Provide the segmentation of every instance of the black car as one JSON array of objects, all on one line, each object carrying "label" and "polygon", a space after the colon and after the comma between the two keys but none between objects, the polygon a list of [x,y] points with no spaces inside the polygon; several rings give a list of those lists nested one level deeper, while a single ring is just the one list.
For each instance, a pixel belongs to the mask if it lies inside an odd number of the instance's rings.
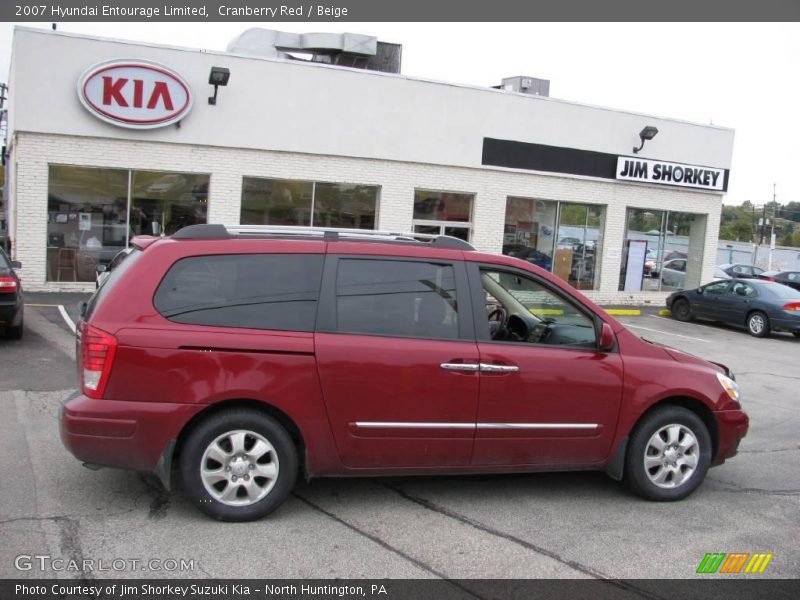
[{"label": "black car", "polygon": [[9,259],[4,249],[0,248],[0,327],[4,329],[5,337],[11,339],[21,339],[23,332],[23,298],[21,281],[14,270],[21,268],[21,263]]},{"label": "black car", "polygon": [[502,254],[522,259],[541,267],[549,272],[552,267],[552,261],[550,256],[534,248],[520,244],[503,245]]},{"label": "black car", "polygon": [[762,279],[769,281],[774,281],[786,285],[795,289],[800,290],[800,271],[764,271],[759,277]]},{"label": "black car", "polygon": [[717,267],[732,278],[758,278],[764,271],[764,270],[753,265],[745,264],[740,264],[722,264]]},{"label": "black car", "polygon": [[800,337],[800,292],[779,283],[753,279],[730,279],[709,283],[696,289],[679,291],[672,294],[667,298],[666,303],[674,318],[680,321],[689,321],[695,318],[717,321],[746,328],[751,335],[758,337],[767,337],[771,331],[785,331],[793,333],[795,337]]}]

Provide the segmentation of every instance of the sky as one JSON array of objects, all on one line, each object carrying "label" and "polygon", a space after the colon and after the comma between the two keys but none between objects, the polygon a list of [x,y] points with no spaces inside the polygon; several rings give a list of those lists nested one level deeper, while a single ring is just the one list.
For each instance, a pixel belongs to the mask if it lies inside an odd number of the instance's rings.
[{"label": "sky", "polygon": [[[772,200],[774,183],[778,202],[800,201],[800,130],[797,112],[800,105],[800,24],[792,23],[422,23],[270,23],[58,23],[60,31],[224,52],[229,41],[246,29],[257,26],[293,32],[350,32],[377,36],[379,40],[402,44],[402,74],[410,76],[471,85],[498,85],[503,77],[522,75],[550,79],[550,97],[588,104],[735,129],[731,177],[725,204],[741,204],[746,199],[758,205]],[[0,22],[0,82],[6,82],[10,59],[13,24]],[[23,26],[49,28],[49,23],[18,23]]]}]

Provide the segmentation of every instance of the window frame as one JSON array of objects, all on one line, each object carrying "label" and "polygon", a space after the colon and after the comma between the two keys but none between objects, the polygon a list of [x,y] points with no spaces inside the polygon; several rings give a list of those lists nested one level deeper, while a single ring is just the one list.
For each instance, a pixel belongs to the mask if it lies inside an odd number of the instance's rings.
[{"label": "window frame", "polygon": [[[601,316],[582,303],[579,299],[568,294],[549,281],[531,272],[510,266],[481,262],[468,262],[467,267],[467,274],[469,278],[473,311],[474,333],[477,343],[488,344],[511,345],[516,347],[541,349],[546,348],[572,351],[591,352],[599,352],[600,338],[604,321]],[[498,271],[530,279],[574,308],[593,323],[595,334],[595,347],[571,345],[532,344],[517,341],[503,340],[492,340],[489,334],[488,320],[485,311],[485,293],[481,279],[481,270]],[[620,350],[615,344],[614,353]]]},{"label": "window frame", "polygon": [[[475,341],[470,286],[463,260],[393,255],[361,254],[332,254],[328,253],[323,268],[321,289],[318,304],[316,328],[314,332],[347,335],[454,342]],[[421,337],[414,335],[385,334],[339,331],[337,325],[337,301],[336,286],[340,262],[344,260],[363,260],[401,262],[415,262],[452,267],[454,271],[458,319],[458,338]]]}]

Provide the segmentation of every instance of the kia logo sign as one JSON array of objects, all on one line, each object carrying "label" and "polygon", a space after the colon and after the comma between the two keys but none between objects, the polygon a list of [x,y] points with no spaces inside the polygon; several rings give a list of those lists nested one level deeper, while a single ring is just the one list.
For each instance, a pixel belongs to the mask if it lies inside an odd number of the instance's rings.
[{"label": "kia logo sign", "polygon": [[113,60],[94,65],[85,71],[78,81],[77,90],[80,101],[88,111],[101,120],[122,127],[137,129],[148,129],[166,126],[179,121],[188,113],[192,105],[192,95],[188,84],[176,73],[163,65],[143,60]]}]

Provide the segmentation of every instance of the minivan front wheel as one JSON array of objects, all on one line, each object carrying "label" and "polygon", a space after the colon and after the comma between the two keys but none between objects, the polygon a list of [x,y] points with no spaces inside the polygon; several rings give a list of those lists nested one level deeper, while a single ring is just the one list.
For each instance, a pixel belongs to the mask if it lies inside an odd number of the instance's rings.
[{"label": "minivan front wheel", "polygon": [[711,462],[711,440],[707,427],[695,413],[679,406],[665,406],[655,410],[641,420],[631,437],[626,457],[625,482],[633,492],[647,499],[658,501],[671,501],[683,499],[693,492],[703,481]]},{"label": "minivan front wheel", "polygon": [[281,505],[294,486],[298,466],[296,449],[290,436],[280,424],[269,416],[258,411],[243,409],[236,409],[215,414],[202,422],[189,435],[181,451],[180,468],[184,489],[200,510],[214,518],[225,521],[248,521],[263,517]]}]

